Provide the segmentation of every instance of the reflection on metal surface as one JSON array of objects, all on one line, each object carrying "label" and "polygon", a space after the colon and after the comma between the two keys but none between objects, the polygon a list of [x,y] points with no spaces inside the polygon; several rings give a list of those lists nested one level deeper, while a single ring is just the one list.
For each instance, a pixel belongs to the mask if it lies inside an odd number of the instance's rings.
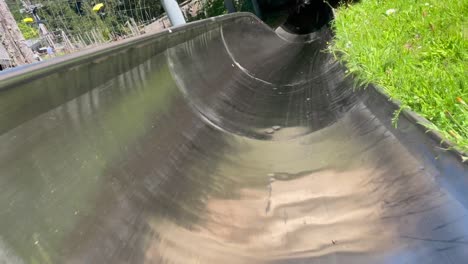
[{"label": "reflection on metal surface", "polygon": [[0,248],[0,260],[9,263],[439,263],[463,263],[468,257],[468,225],[467,168],[450,153],[443,151],[415,125],[402,117],[396,130],[391,121],[395,107],[371,87],[362,92],[355,92],[343,69],[323,50],[329,32],[319,31],[305,42],[284,40],[251,16],[236,14],[175,29],[154,37],[142,37],[124,44],[54,62],[44,69],[26,69],[23,75],[0,79]]}]

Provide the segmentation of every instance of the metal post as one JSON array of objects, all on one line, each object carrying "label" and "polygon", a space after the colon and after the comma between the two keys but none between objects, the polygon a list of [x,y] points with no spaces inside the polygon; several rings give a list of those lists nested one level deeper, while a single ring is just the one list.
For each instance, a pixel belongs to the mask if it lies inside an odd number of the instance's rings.
[{"label": "metal post", "polygon": [[46,39],[48,43],[52,48],[56,49],[54,39],[53,41],[53,37],[47,29],[45,25],[39,21],[41,21],[41,20],[39,16],[37,14],[36,9],[34,9],[33,14],[34,17],[36,22],[37,22],[41,33],[40,35],[46,38]]},{"label": "metal post", "polygon": [[234,13],[236,12],[236,8],[234,4],[234,1],[232,0],[224,0],[224,3],[226,8],[229,14],[230,13]]},{"label": "metal post", "polygon": [[262,16],[260,8],[257,0],[251,0],[253,7],[255,13],[257,17],[262,18]]},{"label": "metal post", "polygon": [[172,25],[172,26],[176,26],[181,25],[186,23],[185,19],[179,6],[176,0],[161,0],[161,2]]}]

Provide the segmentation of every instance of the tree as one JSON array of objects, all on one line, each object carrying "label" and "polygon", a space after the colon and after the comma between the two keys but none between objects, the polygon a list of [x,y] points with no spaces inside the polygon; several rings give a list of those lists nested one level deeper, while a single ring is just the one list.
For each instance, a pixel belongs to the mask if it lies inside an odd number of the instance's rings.
[{"label": "tree", "polygon": [[39,34],[37,30],[24,22],[18,22],[17,24],[25,39],[30,39],[39,37]]},{"label": "tree", "polygon": [[30,63],[34,61],[34,56],[32,50],[28,47],[22,34],[17,25],[15,20],[8,7],[5,0],[0,0],[0,40],[2,44],[6,49],[10,56],[12,60],[14,65],[18,65]]}]

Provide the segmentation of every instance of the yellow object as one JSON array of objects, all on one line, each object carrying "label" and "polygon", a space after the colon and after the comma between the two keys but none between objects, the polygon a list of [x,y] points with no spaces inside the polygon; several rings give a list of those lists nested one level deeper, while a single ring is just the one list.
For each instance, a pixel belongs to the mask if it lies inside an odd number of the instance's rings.
[{"label": "yellow object", "polygon": [[33,23],[34,21],[34,19],[29,17],[26,18],[25,19],[24,17],[23,22],[28,23]]},{"label": "yellow object", "polygon": [[103,8],[104,8],[104,4],[103,3],[99,3],[97,4],[93,7],[93,11],[98,12]]}]

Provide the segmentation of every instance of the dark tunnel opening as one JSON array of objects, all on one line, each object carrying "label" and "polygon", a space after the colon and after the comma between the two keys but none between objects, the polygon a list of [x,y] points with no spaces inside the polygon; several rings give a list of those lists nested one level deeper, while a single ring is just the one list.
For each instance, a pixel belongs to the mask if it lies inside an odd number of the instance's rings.
[{"label": "dark tunnel opening", "polygon": [[289,8],[289,14],[286,20],[281,27],[285,30],[291,33],[301,35],[305,34],[309,34],[319,30],[325,26],[330,25],[330,22],[334,19],[334,15],[332,6],[328,3],[321,0],[299,0],[293,7]]},{"label": "dark tunnel opening", "polygon": [[342,5],[346,7],[359,2],[359,0],[258,0],[262,10],[263,20],[269,25],[274,28],[280,27],[289,33],[302,35],[312,33],[324,27],[329,25],[334,18],[334,14],[333,9],[338,8]]}]

